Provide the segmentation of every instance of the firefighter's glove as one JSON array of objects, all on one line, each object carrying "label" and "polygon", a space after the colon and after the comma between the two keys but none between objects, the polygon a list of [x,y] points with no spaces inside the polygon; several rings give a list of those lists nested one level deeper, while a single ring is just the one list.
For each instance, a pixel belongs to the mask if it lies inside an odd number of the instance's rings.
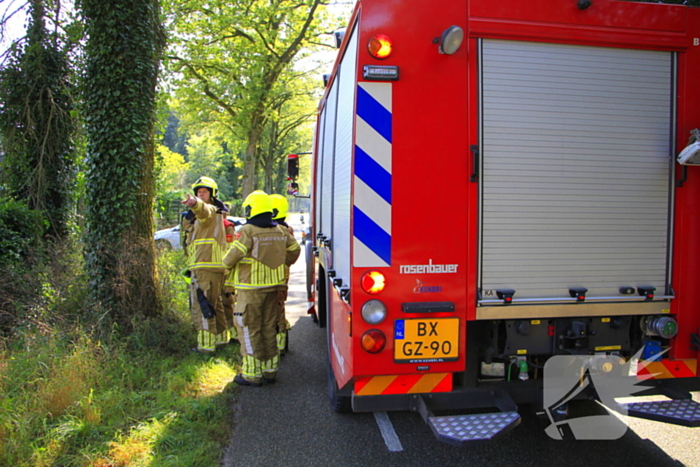
[{"label": "firefighter's glove", "polygon": [[181,270],[181,276],[185,282],[189,285],[191,284],[192,273],[191,272],[189,269],[185,268],[186,269]]},{"label": "firefighter's glove", "polygon": [[210,319],[214,318],[216,314],[214,306],[210,303],[204,293],[201,289],[197,288],[197,300],[199,304],[202,314],[205,319]]}]

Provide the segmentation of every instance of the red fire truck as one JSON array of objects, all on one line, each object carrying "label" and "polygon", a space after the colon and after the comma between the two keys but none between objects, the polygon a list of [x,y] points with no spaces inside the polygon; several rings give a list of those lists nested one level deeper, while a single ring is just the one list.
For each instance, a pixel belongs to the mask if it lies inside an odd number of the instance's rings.
[{"label": "red fire truck", "polygon": [[[700,146],[697,129],[700,125],[700,8],[609,0],[440,0],[359,0],[347,26],[319,108],[313,155],[311,235],[308,242],[309,310],[327,330],[329,398],[336,411],[418,410],[441,440],[454,443],[495,438],[519,423],[518,403],[543,403],[543,370],[548,359],[562,354],[606,357],[599,373],[614,373],[623,367],[651,393],[668,395],[669,401],[630,405],[630,415],[699,427],[700,407],[688,391],[697,390],[700,311],[700,179]],[[595,391],[581,391],[576,398],[596,398]],[[452,414],[447,428],[445,410]]]}]

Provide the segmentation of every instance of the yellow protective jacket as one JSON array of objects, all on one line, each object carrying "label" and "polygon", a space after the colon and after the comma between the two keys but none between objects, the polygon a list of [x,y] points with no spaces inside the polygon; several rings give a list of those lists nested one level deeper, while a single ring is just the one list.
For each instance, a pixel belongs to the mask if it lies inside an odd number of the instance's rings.
[{"label": "yellow protective jacket", "polygon": [[197,199],[197,203],[191,208],[196,217],[192,234],[189,238],[188,255],[190,259],[190,270],[203,269],[218,272],[225,272],[223,257],[227,250],[226,233],[223,222],[225,213],[219,213],[217,207]]},{"label": "yellow protective jacket", "polygon": [[296,261],[300,254],[300,246],[294,238],[285,227],[281,226],[266,228],[258,227],[251,224],[245,224],[239,232],[239,236],[233,243],[231,248],[224,258],[224,264],[228,267],[235,267],[233,274],[233,282],[236,290],[256,290],[281,286],[285,286],[285,269]]}]

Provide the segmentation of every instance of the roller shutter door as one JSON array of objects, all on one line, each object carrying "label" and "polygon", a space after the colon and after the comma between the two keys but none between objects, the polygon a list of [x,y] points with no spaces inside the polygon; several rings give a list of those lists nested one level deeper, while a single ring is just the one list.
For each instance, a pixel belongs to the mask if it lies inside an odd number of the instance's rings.
[{"label": "roller shutter door", "polygon": [[333,234],[332,224],[333,204],[333,194],[335,155],[336,115],[338,95],[338,81],[336,78],[333,83],[328,95],[325,107],[323,110],[323,136],[321,157],[322,161],[320,174],[321,176],[321,221],[318,228],[318,232],[324,234],[327,238],[332,238]]},{"label": "roller shutter door", "polygon": [[482,145],[480,275],[483,299],[499,288],[516,289],[515,298],[541,299],[568,297],[569,287],[587,287],[589,297],[620,297],[619,287],[655,286],[657,295],[667,292],[668,274],[671,161],[673,54],[663,52],[509,41],[483,40],[481,54],[481,119]]},{"label": "roller shutter door", "polygon": [[351,198],[352,158],[353,143],[353,128],[355,100],[355,81],[357,69],[357,30],[355,30],[350,39],[339,69],[339,77],[338,84],[339,88],[335,148],[334,187],[333,210],[333,235],[332,239],[333,257],[333,267],[336,271],[336,277],[343,279],[345,285],[349,285],[350,275],[350,216],[352,207]]}]

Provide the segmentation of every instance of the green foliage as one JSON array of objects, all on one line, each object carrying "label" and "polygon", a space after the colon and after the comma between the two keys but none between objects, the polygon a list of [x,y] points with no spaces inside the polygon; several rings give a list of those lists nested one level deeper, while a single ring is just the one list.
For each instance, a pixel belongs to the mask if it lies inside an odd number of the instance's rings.
[{"label": "green foliage", "polygon": [[158,0],[116,1],[82,0],[81,4],[88,40],[85,47],[84,106],[87,140],[86,205],[86,264],[92,278],[91,285],[92,294],[99,305],[95,311],[102,317],[107,310],[109,318],[105,323],[108,329],[114,320],[125,326],[129,325],[129,315],[134,311],[151,317],[159,312],[155,282],[153,232],[153,201],[155,193],[155,147],[154,140],[156,91],[160,55],[164,42]]},{"label": "green foliage", "polygon": [[[131,466],[138,465],[191,467],[217,465],[232,425],[228,407],[232,393],[232,381],[238,360],[237,345],[223,347],[213,356],[189,353],[188,349],[195,344],[189,320],[186,287],[178,273],[185,260],[181,252],[166,252],[158,258],[160,286],[166,290],[163,306],[168,312],[160,317],[135,320],[131,332],[121,336],[117,328],[109,338],[101,342],[88,337],[90,329],[82,328],[68,311],[85,298],[85,278],[80,274],[81,264],[62,264],[63,274],[47,274],[43,291],[47,298],[41,302],[36,316],[45,317],[60,315],[53,323],[34,319],[31,326],[20,327],[12,340],[0,340],[0,465],[27,466]],[[73,287],[55,281],[61,276],[71,278]]]},{"label": "green foliage", "polygon": [[182,206],[180,202],[184,197],[184,193],[188,191],[184,185],[183,180],[185,179],[189,164],[185,162],[183,155],[172,151],[164,145],[158,145],[157,150],[157,173],[155,207],[157,228],[171,226],[178,222],[179,218],[179,214],[182,210]]},{"label": "green foliage", "polygon": [[167,115],[167,123],[163,138],[163,145],[173,152],[178,153],[184,156],[187,156],[187,134],[180,131],[180,121],[174,113],[171,110]]},{"label": "green foliage", "polygon": [[188,143],[188,170],[185,176],[185,191],[191,191],[191,184],[203,175],[209,176],[215,179],[219,188],[220,198],[227,199],[240,193],[239,183],[236,176],[241,172],[234,167],[233,159],[228,151],[228,145],[214,132],[202,130],[190,136]]},{"label": "green foliage", "polygon": [[[78,335],[83,332],[77,327],[71,338],[54,332],[33,339],[22,347],[16,346],[0,353],[0,464],[18,466],[55,465],[66,466],[127,466],[138,465],[191,467],[217,465],[231,426],[228,404],[231,394],[229,384],[235,375],[233,349],[216,358],[191,354],[172,355],[151,347],[147,351],[105,345]],[[137,335],[146,332],[145,328],[138,328]],[[171,326],[162,330],[178,331]],[[150,326],[163,324],[148,322]]]},{"label": "green foliage", "polygon": [[[318,88],[310,93],[297,83],[304,82],[294,71],[295,60],[320,41],[319,37],[334,29],[328,23],[323,2],[319,0],[304,0],[294,3],[279,0],[269,1],[237,1],[212,4],[202,0],[191,1],[186,4],[172,0],[164,2],[171,30],[171,52],[168,57],[168,63],[179,100],[177,108],[183,119],[216,127],[235,143],[230,152],[239,157],[242,163],[241,195],[245,196],[255,188],[266,186],[271,190],[276,176],[274,165],[290,146],[281,143],[280,131],[285,131],[288,121],[280,126],[281,115],[287,115],[290,122],[298,118],[297,126],[310,119]],[[291,100],[307,101],[310,107],[300,112],[284,104]],[[310,145],[310,136],[303,145],[305,151]],[[260,181],[255,180],[258,169],[263,176]]]},{"label": "green foliage", "polygon": [[257,154],[257,161],[259,186],[269,193],[283,193],[286,189],[286,160],[288,153],[309,152],[311,147],[313,135],[313,125],[316,113],[316,103],[320,95],[321,90],[313,78],[305,73],[284,73],[280,78],[279,89],[284,90],[276,96],[275,102],[267,119],[264,131],[261,136],[260,149]]},{"label": "green foliage", "polygon": [[68,233],[68,226],[72,211],[71,193],[74,182],[76,151],[74,140],[76,132],[76,124],[72,116],[75,88],[69,56],[70,47],[58,33],[50,33],[46,30],[44,4],[43,0],[31,0],[30,5],[30,18],[26,42],[24,46],[14,49],[6,66],[0,69],[0,127],[5,155],[4,182],[13,198],[25,200],[31,208],[43,211],[55,235],[64,236]]},{"label": "green foliage", "polygon": [[25,262],[32,261],[43,254],[40,243],[47,226],[40,213],[27,207],[27,204],[7,199],[0,199],[0,269]]},{"label": "green foliage", "polygon": [[[87,302],[87,291],[82,259],[82,253],[77,244],[70,238],[61,240],[53,239],[49,244],[38,239],[30,246],[30,253],[21,260],[2,265],[3,274],[0,274],[0,344],[3,336],[13,340],[25,334],[40,333],[44,329],[62,321],[72,321],[80,319]],[[19,210],[11,210],[10,214],[15,221],[23,219],[24,225],[29,225],[31,215],[24,217]],[[35,213],[33,219],[45,224],[45,220]],[[3,237],[13,235],[6,230],[1,229]],[[33,235],[37,236],[41,229],[34,228]],[[22,242],[18,239],[14,243],[19,244]]]}]

